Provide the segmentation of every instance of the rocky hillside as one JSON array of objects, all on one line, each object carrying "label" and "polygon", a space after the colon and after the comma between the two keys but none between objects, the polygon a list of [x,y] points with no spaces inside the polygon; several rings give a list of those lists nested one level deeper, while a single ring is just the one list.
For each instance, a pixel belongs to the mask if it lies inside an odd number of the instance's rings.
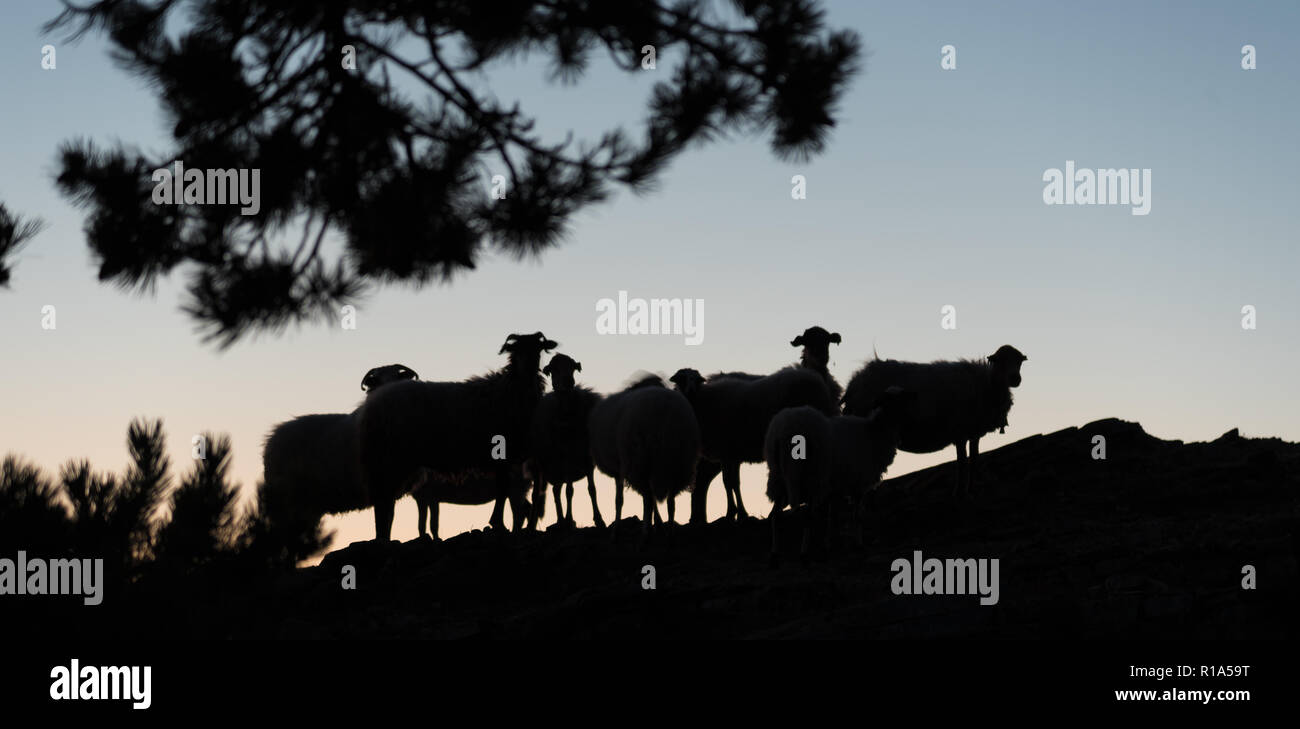
[{"label": "rocky hillside", "polygon": [[[438,543],[419,540],[381,548],[361,542],[329,554],[322,563],[277,581],[221,594],[173,615],[177,634],[231,637],[597,638],[1236,637],[1295,637],[1300,594],[1296,557],[1300,549],[1300,443],[1239,437],[1235,430],[1207,444],[1159,440],[1134,423],[1106,420],[1022,440],[982,455],[983,487],[972,501],[951,499],[952,464],[885,481],[872,496],[862,546],[845,534],[832,552],[806,566],[793,556],[774,569],[768,566],[769,526],[765,519],[695,528],[680,526],[643,544],[636,519],[625,519],[614,533],[589,528],[508,535],[472,532]],[[895,596],[891,591],[891,562],[918,549],[927,557],[1000,559],[1000,601],[984,608],[975,596]],[[1257,590],[1242,589],[1243,565],[1256,568]],[[357,590],[341,590],[345,564],[355,567]],[[1091,458],[1095,435],[1106,437],[1106,460]],[[653,566],[655,590],[643,589],[644,567]],[[793,516],[787,545],[798,544]]]}]

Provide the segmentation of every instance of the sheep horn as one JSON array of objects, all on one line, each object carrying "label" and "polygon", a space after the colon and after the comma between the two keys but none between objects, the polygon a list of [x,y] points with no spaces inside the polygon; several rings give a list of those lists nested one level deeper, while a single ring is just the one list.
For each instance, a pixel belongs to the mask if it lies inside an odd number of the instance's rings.
[{"label": "sheep horn", "polygon": [[803,335],[800,335],[790,342],[791,346],[799,346],[804,343],[804,339]]}]

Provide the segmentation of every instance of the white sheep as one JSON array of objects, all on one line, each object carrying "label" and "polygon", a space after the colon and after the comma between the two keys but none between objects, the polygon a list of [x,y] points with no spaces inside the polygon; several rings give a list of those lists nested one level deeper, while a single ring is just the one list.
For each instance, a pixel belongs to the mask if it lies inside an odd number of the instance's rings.
[{"label": "white sheep", "polygon": [[[957,478],[954,495],[970,489],[971,473],[976,465],[979,439],[994,430],[1004,431],[1013,399],[1010,390],[1021,384],[1020,367],[1027,357],[1010,345],[1003,345],[985,361],[965,360],[922,363],[874,359],[853,376],[843,398],[845,414],[864,415],[887,388],[896,385],[916,394],[917,401],[902,426],[899,447],[906,452],[925,453],[938,451],[951,445],[957,449]],[[966,445],[970,444],[970,464],[968,468]]]},{"label": "white sheep", "polygon": [[691,486],[700,452],[700,430],[691,406],[681,394],[667,388],[658,376],[647,376],[621,392],[606,397],[592,409],[588,421],[592,456],[595,466],[616,480],[615,522],[621,519],[624,484],[643,496],[643,528],[648,531],[659,517],[655,501],[667,501],[668,522],[674,521],[674,498]]},{"label": "white sheep", "polygon": [[[351,413],[321,414],[301,416],[277,425],[264,441],[264,480],[258,496],[271,523],[286,529],[313,529],[323,515],[343,513],[370,507],[371,503],[362,481],[358,460],[357,411]],[[371,369],[363,379],[361,386],[369,399],[384,388],[394,383],[418,378],[414,371],[402,365],[395,364]]]},{"label": "white sheep", "polygon": [[728,495],[727,519],[747,517],[740,491],[739,464],[763,462],[764,439],[769,422],[775,414],[786,408],[809,405],[828,415],[838,414],[838,409],[822,377],[815,371],[802,367],[788,367],[766,376],[732,372],[715,374],[705,379],[697,370],[686,368],[676,371],[671,380],[692,405],[699,424],[702,440],[702,459],[692,491],[691,524],[705,523],[708,484],[720,470]]},{"label": "white sheep", "polygon": [[828,416],[814,408],[805,406],[783,410],[772,419],[765,438],[765,454],[768,467],[767,497],[774,503],[769,518],[772,530],[772,558],[775,562],[778,551],[777,515],[786,506],[803,506],[804,537],[801,554],[807,556],[815,524],[824,525],[829,519],[832,505],[849,500],[855,502],[866,489],[878,482],[895,457],[901,423],[916,400],[916,394],[891,386],[876,402],[868,416]]},{"label": "white sheep", "polygon": [[498,354],[509,353],[509,363],[501,370],[460,382],[399,382],[381,389],[368,399],[359,412],[361,472],[375,509],[376,541],[387,542],[390,536],[395,501],[416,486],[424,470],[453,475],[475,470],[493,473],[496,483],[496,499],[489,525],[504,532],[504,505],[509,494],[512,470],[520,468],[527,453],[532,415],[544,387],[539,368],[541,352],[553,350],[559,344],[538,333],[509,335]]}]

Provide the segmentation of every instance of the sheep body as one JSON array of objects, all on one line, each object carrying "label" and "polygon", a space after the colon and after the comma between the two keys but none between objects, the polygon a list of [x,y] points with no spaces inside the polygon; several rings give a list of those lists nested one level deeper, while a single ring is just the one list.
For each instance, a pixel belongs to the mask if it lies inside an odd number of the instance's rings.
[{"label": "sheep body", "polygon": [[965,360],[922,363],[879,359],[869,362],[852,377],[844,396],[844,414],[866,414],[877,398],[891,386],[898,386],[916,394],[916,401],[901,425],[899,447],[907,452],[924,453],[937,451],[949,446],[957,447],[958,489],[969,485],[969,475],[966,471],[966,443],[971,443],[972,460],[978,456],[978,439],[994,430],[1004,429],[1013,400],[1010,390],[1020,384],[1020,365],[1028,358],[1009,345],[1005,345],[985,361]]},{"label": "sheep body", "polygon": [[[544,514],[546,484],[553,486],[558,522],[573,522],[572,512],[573,482],[586,478],[595,524],[599,527],[604,526],[596,496],[587,418],[603,398],[591,389],[574,384],[573,373],[581,370],[581,364],[563,354],[557,354],[543,371],[551,377],[553,390],[542,397],[534,411],[531,439],[531,464],[537,482],[533,503],[533,524],[538,523]],[[563,510],[560,499],[560,486],[568,487],[568,514]]]},{"label": "sheep body", "polygon": [[713,374],[706,379],[693,369],[683,369],[674,374],[672,380],[691,403],[700,427],[703,459],[693,490],[691,521],[698,524],[704,521],[708,484],[720,470],[728,493],[728,517],[746,517],[739,486],[739,467],[742,462],[763,462],[766,431],[773,415],[787,408],[809,405],[828,415],[835,415],[838,411],[823,378],[816,372],[805,367],[787,367],[765,376],[734,372]]},{"label": "sheep body", "polygon": [[700,429],[689,402],[678,392],[668,389],[658,377],[648,377],[622,391],[607,397],[593,407],[588,419],[592,459],[596,467],[616,480],[616,520],[621,518],[622,489],[625,484],[643,496],[644,526],[647,530],[658,516],[655,502],[667,500],[669,521],[673,521],[674,497],[690,488],[700,450]]},{"label": "sheep body", "polygon": [[264,448],[264,482],[267,486],[267,505],[277,513],[283,514],[298,511],[303,516],[343,513],[370,507],[371,502],[362,484],[357,439],[356,412],[343,414],[318,414],[302,416],[277,425],[266,440]]},{"label": "sheep body", "polygon": [[[259,491],[259,498],[270,519],[283,525],[286,521],[312,527],[324,514],[337,514],[368,508],[373,505],[363,484],[359,460],[358,430],[358,409],[350,413],[314,414],[301,416],[276,425],[265,439],[263,454],[264,478]],[[369,370],[360,385],[370,399],[384,387],[419,376],[404,365],[390,365]]]},{"label": "sheep body", "polygon": [[[879,398],[868,416],[828,416],[814,408],[805,406],[783,410],[772,419],[765,438],[765,450],[768,467],[767,497],[774,503],[769,518],[772,522],[773,537],[772,554],[777,552],[777,514],[786,506],[806,505],[803,552],[807,553],[814,521],[821,522],[828,516],[832,504],[845,501],[846,496],[855,502],[868,487],[878,482],[895,458],[902,421],[916,396],[897,387],[892,387]],[[804,439],[796,452],[795,437]]]},{"label": "sheep body", "polygon": [[[497,497],[490,523],[496,529],[504,529],[504,503],[508,495],[511,470],[520,466],[526,453],[533,408],[542,395],[543,383],[538,369],[540,353],[558,346],[540,332],[530,335],[510,335],[500,352],[509,352],[509,363],[500,370],[461,382],[401,382],[378,390],[361,408],[359,426],[363,477],[375,507],[377,541],[389,540],[394,500],[413,489],[424,468],[440,474],[455,474],[475,469],[494,473],[497,485]],[[501,445],[505,447],[504,458],[499,458]]]},{"label": "sheep body", "polygon": [[[426,533],[426,522],[429,536],[438,540],[440,503],[460,505],[481,505],[495,502],[497,495],[496,474],[492,472],[477,470],[468,470],[455,475],[428,471],[412,490],[412,495],[417,505],[418,523],[418,532],[421,537]],[[514,529],[518,530],[531,510],[526,497],[527,484],[520,469],[512,469],[510,476],[510,485],[507,497],[510,504]]]}]

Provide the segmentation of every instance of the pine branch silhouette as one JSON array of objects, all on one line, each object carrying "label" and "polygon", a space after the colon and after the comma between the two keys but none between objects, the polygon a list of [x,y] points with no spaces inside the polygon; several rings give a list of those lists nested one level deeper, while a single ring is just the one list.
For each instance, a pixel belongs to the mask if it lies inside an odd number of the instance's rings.
[{"label": "pine branch silhouette", "polygon": [[[184,305],[205,340],[226,348],[245,335],[330,317],[377,285],[441,283],[472,269],[489,247],[517,257],[537,256],[566,238],[574,214],[623,188],[638,194],[651,190],[667,165],[686,149],[731,134],[765,134],[778,158],[801,160],[824,150],[839,101],[858,64],[861,43],[853,32],[827,30],[817,0],[742,0],[717,13],[705,0],[502,0],[395,0],[381,4],[358,0],[185,0],[70,4],[45,30],[107,34],[118,66],[151,84],[171,125],[175,148],[154,157],[122,145],[106,150],[85,139],[61,147],[57,187],[87,211],[86,236],[103,281],[143,292],[183,263],[194,264]],[[555,83],[576,83],[599,53],[624,72],[640,74],[646,45],[666,67],[650,95],[639,135],[617,127],[589,140],[546,141],[523,108],[493,96],[486,74],[496,62],[542,57]],[[259,169],[263,184],[258,215],[240,215],[238,205],[154,204],[152,172],[180,160],[187,169]],[[493,201],[487,183],[497,174],[506,180],[506,198]]]},{"label": "pine branch silhouette", "polygon": [[14,255],[31,239],[40,233],[45,227],[44,221],[37,219],[24,219],[10,212],[3,203],[0,203],[0,289],[8,286],[12,273],[10,265],[6,260]]}]

